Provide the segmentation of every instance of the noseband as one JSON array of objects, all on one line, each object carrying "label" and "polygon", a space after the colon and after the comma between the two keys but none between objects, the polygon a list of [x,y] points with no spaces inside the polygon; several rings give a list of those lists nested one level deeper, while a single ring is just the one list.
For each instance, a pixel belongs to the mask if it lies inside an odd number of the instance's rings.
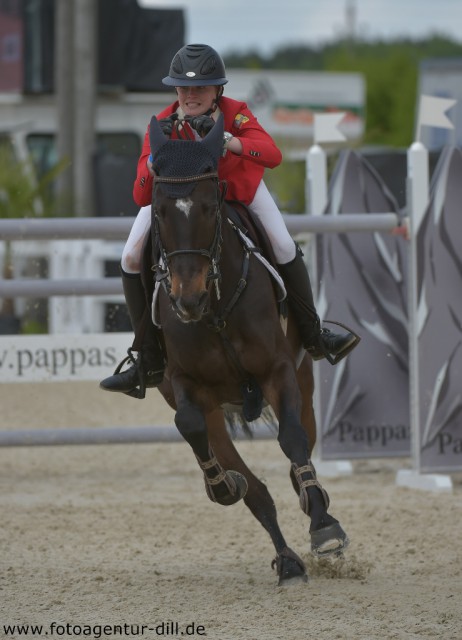
[{"label": "noseband", "polygon": [[[208,259],[210,264],[209,271],[207,277],[208,282],[212,280],[217,284],[220,278],[220,274],[218,265],[220,257],[222,240],[221,227],[221,209],[224,197],[222,193],[217,199],[215,221],[215,230],[213,239],[209,249],[181,249],[172,251],[167,253],[164,248],[160,235],[159,219],[154,206],[153,213],[153,228],[157,242],[154,243],[157,247],[160,253],[160,264],[155,264],[152,268],[156,273],[156,279],[162,282],[168,293],[170,293],[170,278],[169,265],[171,258],[180,255],[199,255]],[[218,176],[217,171],[193,176],[179,177],[155,176],[154,183],[181,184],[203,181],[210,179],[218,182]],[[219,190],[217,186],[217,194]]]}]

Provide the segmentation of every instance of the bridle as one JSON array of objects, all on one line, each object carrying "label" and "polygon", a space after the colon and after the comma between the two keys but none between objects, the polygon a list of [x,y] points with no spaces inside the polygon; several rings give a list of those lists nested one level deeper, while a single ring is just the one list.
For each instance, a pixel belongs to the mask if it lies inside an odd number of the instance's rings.
[{"label": "bridle", "polygon": [[225,189],[220,190],[218,182],[218,172],[211,172],[192,176],[178,177],[154,176],[154,183],[163,183],[177,185],[208,180],[214,180],[217,185],[216,191],[217,193],[214,236],[209,249],[182,249],[166,252],[161,240],[159,220],[155,205],[153,206],[152,221],[154,236],[153,251],[159,251],[160,261],[155,257],[152,269],[156,274],[156,280],[161,282],[169,295],[171,288],[171,279],[169,265],[172,258],[181,255],[199,255],[205,257],[209,262],[209,270],[207,276],[207,282],[216,282],[217,294],[219,298],[219,289],[218,284],[220,280],[219,262],[221,253],[222,238],[221,227],[221,210],[225,195]]},{"label": "bridle", "polygon": [[[160,260],[154,255],[152,270],[155,272],[156,281],[160,282],[169,296],[171,290],[171,279],[169,267],[169,263],[172,257],[180,255],[200,255],[209,259],[209,268],[207,276],[207,282],[210,288],[214,282],[217,300],[220,300],[220,288],[219,284],[221,279],[219,264],[223,239],[222,234],[222,220],[221,211],[226,193],[226,183],[222,183],[222,191],[219,187],[217,171],[188,177],[172,177],[154,176],[154,183],[183,184],[211,179],[215,181],[217,194],[214,238],[209,249],[183,249],[166,252],[160,236],[159,217],[153,204],[152,223],[154,236],[153,247],[153,252],[160,252]],[[226,332],[227,318],[238,302],[247,285],[247,278],[251,251],[245,247],[243,253],[242,271],[234,292],[221,313],[207,313],[207,327],[217,333],[230,360],[233,364],[242,382],[242,387],[244,398],[251,398],[261,392],[253,379],[243,367],[235,348]],[[237,230],[233,223],[228,219],[232,227]]]}]

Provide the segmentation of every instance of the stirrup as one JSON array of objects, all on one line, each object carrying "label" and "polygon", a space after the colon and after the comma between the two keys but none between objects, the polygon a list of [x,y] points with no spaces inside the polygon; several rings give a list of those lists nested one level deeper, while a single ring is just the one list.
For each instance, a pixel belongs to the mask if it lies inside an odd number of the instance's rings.
[{"label": "stirrup", "polygon": [[127,355],[118,365],[115,370],[113,375],[120,374],[123,367],[127,362],[131,362],[137,369],[139,382],[138,386],[129,391],[122,391],[126,395],[138,399],[144,399],[146,395],[146,379],[144,370],[142,364],[141,352],[138,352],[138,356],[136,359],[133,355],[133,349],[130,347],[127,351]]},{"label": "stirrup", "polygon": [[323,354],[326,360],[332,365],[336,365],[343,359],[350,354],[353,349],[360,343],[361,337],[354,331],[346,325],[340,322],[336,321],[332,321],[324,320],[322,324],[333,324],[339,326],[344,329],[350,333],[354,336],[354,341],[347,347],[338,354],[333,356],[327,351],[323,343],[320,339],[319,347]]}]

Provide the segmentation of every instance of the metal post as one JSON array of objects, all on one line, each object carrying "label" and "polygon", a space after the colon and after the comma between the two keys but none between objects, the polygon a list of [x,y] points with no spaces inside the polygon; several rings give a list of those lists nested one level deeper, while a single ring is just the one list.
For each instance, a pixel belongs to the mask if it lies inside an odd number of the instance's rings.
[{"label": "metal post", "polygon": [[[55,18],[55,87],[57,111],[57,147],[58,159],[61,161],[66,159],[71,163],[73,156],[74,87],[73,46],[74,37],[73,32],[73,2],[57,2],[55,6],[56,13]],[[57,212],[64,208],[72,207],[73,189],[73,172],[69,166],[57,177],[56,184]]]},{"label": "metal post", "polygon": [[93,199],[93,181],[92,160],[95,147],[96,79],[96,27],[98,3],[93,0],[74,0],[74,150],[73,174],[74,178],[74,212],[77,216],[94,215]]}]

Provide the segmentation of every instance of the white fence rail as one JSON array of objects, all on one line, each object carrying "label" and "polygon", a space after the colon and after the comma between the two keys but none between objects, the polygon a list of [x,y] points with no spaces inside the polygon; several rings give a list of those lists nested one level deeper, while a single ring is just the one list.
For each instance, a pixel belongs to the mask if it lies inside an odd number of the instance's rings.
[{"label": "white fence rail", "polygon": [[[124,240],[127,236],[135,218],[108,218],[59,218],[37,219],[14,219],[0,220],[0,240],[7,241],[45,240],[52,241],[67,240],[80,241],[92,239],[109,240]],[[122,293],[120,278],[95,278],[37,279],[18,278],[0,281],[0,297],[28,297],[43,298],[57,296],[85,296],[118,295]],[[336,217],[311,216],[300,214],[284,214],[284,219],[291,235],[305,233],[332,233],[368,231],[391,232],[401,224],[396,213],[385,212],[370,214],[346,214]]]},{"label": "white fence rail", "polygon": [[[6,219],[0,220],[0,240],[24,240],[28,239],[55,240],[65,239],[78,240],[90,239],[121,240],[126,238],[134,221],[132,217],[104,217],[100,218],[78,218]],[[282,214],[288,228],[291,233],[307,233],[361,231],[390,231],[400,224],[396,213],[386,212],[383,213],[373,213],[366,216],[362,213],[354,214],[343,214],[341,219],[322,219],[302,214]]]}]

